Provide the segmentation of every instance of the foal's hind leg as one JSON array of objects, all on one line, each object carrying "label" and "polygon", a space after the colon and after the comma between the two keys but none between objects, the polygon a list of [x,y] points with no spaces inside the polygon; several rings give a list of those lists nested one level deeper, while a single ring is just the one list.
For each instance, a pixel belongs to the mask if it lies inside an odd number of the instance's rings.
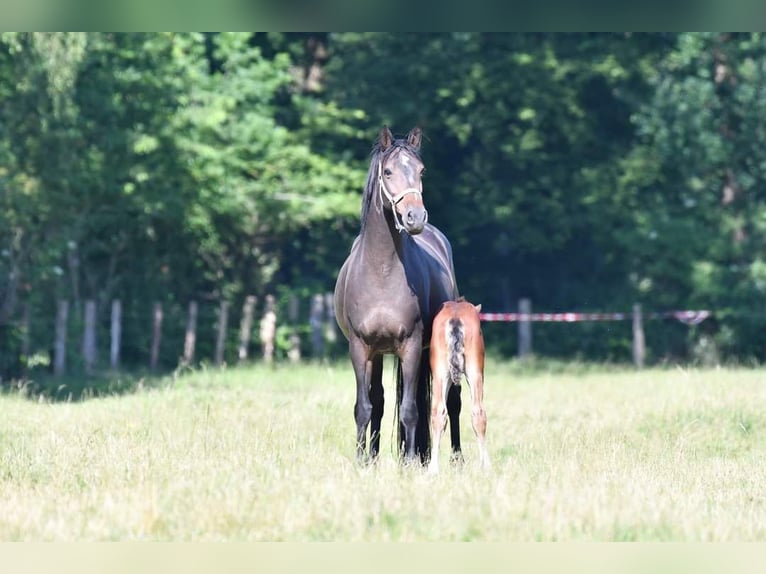
[{"label": "foal's hind leg", "polygon": [[370,458],[374,461],[377,457],[379,452],[381,421],[383,416],[384,406],[384,391],[382,381],[383,357],[384,356],[380,355],[372,359],[372,367],[370,391],[370,399],[372,404],[370,434]]},{"label": "foal's hind leg", "polygon": [[446,365],[439,365],[432,361],[433,375],[431,419],[430,417],[432,440],[431,456],[428,468],[429,473],[436,474],[439,472],[439,452],[440,442],[442,434],[446,428],[447,420],[447,409],[445,399],[450,382],[449,377],[446,372],[447,368]]},{"label": "foal's hind leg", "polygon": [[488,469],[490,466],[490,460],[487,449],[486,442],[486,434],[487,418],[483,403],[483,373],[481,368],[477,365],[470,365],[466,364],[466,376],[471,394],[472,404],[472,411],[471,418],[473,431],[478,441],[480,464],[483,469]]},{"label": "foal's hind leg", "polygon": [[451,462],[455,462],[459,463],[463,461],[463,457],[461,449],[459,418],[461,410],[461,388],[458,381],[454,381],[457,383],[450,386],[447,395],[446,406],[449,417],[450,427],[451,446],[452,446]]}]

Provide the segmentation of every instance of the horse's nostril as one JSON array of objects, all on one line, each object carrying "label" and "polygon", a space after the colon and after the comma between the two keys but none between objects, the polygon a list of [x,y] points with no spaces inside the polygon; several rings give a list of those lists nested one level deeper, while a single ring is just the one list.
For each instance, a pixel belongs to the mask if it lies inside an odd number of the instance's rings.
[{"label": "horse's nostril", "polygon": [[410,209],[407,214],[407,221],[409,224],[413,224],[415,220],[415,218],[412,211]]}]

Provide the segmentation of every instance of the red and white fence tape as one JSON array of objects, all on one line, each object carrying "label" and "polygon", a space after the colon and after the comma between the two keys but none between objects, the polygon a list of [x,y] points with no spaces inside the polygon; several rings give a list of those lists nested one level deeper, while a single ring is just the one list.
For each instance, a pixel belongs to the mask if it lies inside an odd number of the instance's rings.
[{"label": "red and white fence tape", "polygon": [[[487,322],[516,322],[521,321],[544,322],[574,322],[597,321],[615,321],[630,320],[634,317],[632,313],[587,313],[568,312],[564,313],[480,313],[480,320]],[[654,312],[643,313],[642,317],[648,319],[655,319],[674,318],[688,325],[697,325],[712,315],[712,311],[704,310],[684,310],[680,311]]]}]

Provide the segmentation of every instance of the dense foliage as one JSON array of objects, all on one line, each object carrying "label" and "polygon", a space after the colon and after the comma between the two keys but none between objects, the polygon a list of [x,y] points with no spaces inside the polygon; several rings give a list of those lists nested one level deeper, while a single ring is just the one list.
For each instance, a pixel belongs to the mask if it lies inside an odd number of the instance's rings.
[{"label": "dense foliage", "polygon": [[[759,34],[275,34],[1,34],[0,42],[0,375],[13,375],[22,367],[20,319],[26,309],[31,316],[30,352],[49,352],[56,299],[97,300],[105,335],[111,298],[121,298],[125,307],[124,365],[146,365],[151,301],[166,304],[168,332],[162,363],[173,367],[178,358],[184,309],[188,300],[240,303],[247,294],[307,295],[332,289],[335,274],[358,230],[360,199],[371,141],[384,122],[401,134],[417,123],[425,129],[426,200],[432,219],[452,240],[461,291],[488,310],[515,310],[518,297],[531,297],[536,311],[625,311],[638,301],[647,309],[711,308],[716,316],[695,328],[660,321],[646,325],[650,358],[763,360],[766,346],[762,297],[766,289],[766,38]],[[536,325],[535,350],[545,356],[627,359],[631,338],[628,324]],[[490,343],[498,352],[513,353],[515,341],[512,325],[488,325]]]}]

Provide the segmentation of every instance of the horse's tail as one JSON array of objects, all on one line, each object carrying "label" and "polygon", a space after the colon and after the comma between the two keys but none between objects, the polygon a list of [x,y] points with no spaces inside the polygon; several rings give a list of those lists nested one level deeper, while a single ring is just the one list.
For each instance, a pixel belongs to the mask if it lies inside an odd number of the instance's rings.
[{"label": "horse's tail", "polygon": [[[416,449],[420,456],[421,462],[425,464],[430,458],[431,445],[430,428],[431,391],[432,381],[429,354],[428,350],[424,350],[421,355],[421,359],[416,391],[416,404],[418,415],[418,420],[416,428]],[[403,395],[403,375],[400,358],[395,359],[396,381],[395,425],[397,429],[396,452],[399,457],[402,455],[405,435],[403,426],[399,421],[399,410]]]},{"label": "horse's tail", "polygon": [[463,323],[459,318],[453,317],[446,323],[446,337],[449,361],[449,375],[450,383],[454,385],[459,385],[465,368],[465,340]]}]

